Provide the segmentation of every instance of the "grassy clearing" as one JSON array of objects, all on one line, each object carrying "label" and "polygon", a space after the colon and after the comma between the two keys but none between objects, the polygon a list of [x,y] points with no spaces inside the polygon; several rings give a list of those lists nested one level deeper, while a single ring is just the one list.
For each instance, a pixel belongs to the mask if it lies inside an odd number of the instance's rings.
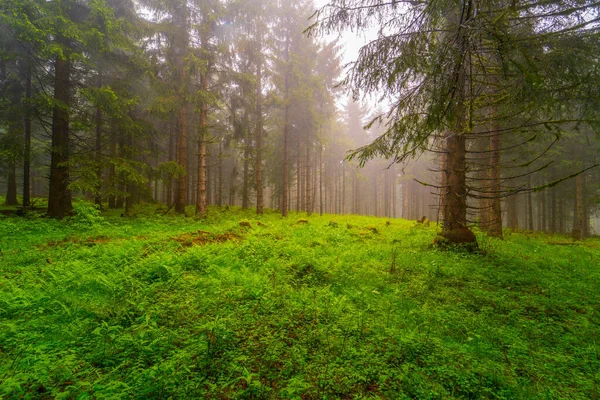
[{"label": "grassy clearing", "polygon": [[155,214],[151,205],[134,211],[137,217],[99,216],[84,204],[79,204],[80,215],[67,223],[37,218],[0,217],[0,398],[218,398],[222,399],[453,398],[598,398],[600,394],[600,241],[596,239],[565,247],[569,239],[533,234],[508,234],[504,242],[477,235],[485,255],[440,251],[429,247],[437,229],[405,221],[352,216],[315,216],[293,215],[286,219],[273,212],[257,219],[251,211],[211,209],[208,221]]}]

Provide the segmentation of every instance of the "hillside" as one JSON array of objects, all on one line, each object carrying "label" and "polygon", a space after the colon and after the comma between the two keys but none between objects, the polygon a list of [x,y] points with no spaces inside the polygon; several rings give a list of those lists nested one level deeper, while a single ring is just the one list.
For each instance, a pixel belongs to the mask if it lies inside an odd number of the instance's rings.
[{"label": "hillside", "polygon": [[208,221],[156,213],[155,206],[137,207],[133,217],[96,214],[94,208],[78,203],[79,216],[63,222],[42,218],[0,217],[0,398],[194,398],[237,399],[438,398],[599,398],[600,392],[600,239],[574,243],[569,238],[531,233],[507,233],[503,242],[477,234],[482,253],[443,251],[430,246],[437,230],[405,220],[347,216],[293,214],[285,220],[273,212],[257,218],[252,211],[210,209]]}]

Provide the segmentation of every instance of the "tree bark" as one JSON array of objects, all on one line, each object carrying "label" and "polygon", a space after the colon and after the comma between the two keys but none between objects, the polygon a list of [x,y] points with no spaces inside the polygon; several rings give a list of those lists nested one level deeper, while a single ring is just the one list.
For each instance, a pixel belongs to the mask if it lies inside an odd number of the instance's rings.
[{"label": "tree bark", "polygon": [[322,158],[323,148],[322,144],[319,144],[319,212],[322,217],[323,214],[323,210],[324,212],[323,205],[323,163]]},{"label": "tree bark", "polygon": [[[289,137],[289,69],[287,65],[284,80],[284,99],[285,103],[284,108],[284,119],[283,136],[284,142],[283,147],[283,156],[284,160],[283,164],[283,185],[282,192],[283,190],[282,203],[282,216],[287,218],[288,212],[289,182],[289,151],[288,147]],[[285,62],[289,64],[289,38],[286,36]]]},{"label": "tree bark", "polygon": [[[96,171],[97,179],[96,192],[94,197],[94,201],[97,206],[101,208],[102,204],[102,170],[103,172],[102,163],[102,112],[101,108],[97,104],[96,109],[95,122],[96,126],[95,145],[95,153]],[[101,89],[102,83],[102,78],[100,74],[98,77],[97,87]]]},{"label": "tree bark", "polygon": [[[497,124],[493,123],[491,131],[490,142],[490,183],[489,204],[490,209],[489,222],[487,233],[490,236],[499,238],[503,238],[502,227],[502,217],[500,191],[501,191],[500,177],[500,149],[501,144],[499,128]],[[494,111],[491,116],[493,119],[496,113]]]},{"label": "tree bark", "polygon": [[[249,138],[244,138],[244,153],[243,176],[242,199],[242,209],[248,209],[250,201],[249,200],[249,169],[250,149]],[[245,122],[247,125],[247,118],[245,118]]]},{"label": "tree bark", "polygon": [[583,193],[584,179],[583,174],[579,174],[576,178],[575,185],[576,185],[575,196],[575,222],[572,233],[572,237],[577,240],[583,240],[585,236],[584,235],[584,208]]},{"label": "tree bark", "polygon": [[[202,102],[200,110],[199,121],[199,131],[200,131],[198,155],[198,182],[196,204],[196,215],[201,218],[207,218],[207,167],[206,163],[207,153],[207,147],[208,125],[207,116],[208,108],[206,102]],[[201,90],[205,92],[208,90],[208,74],[204,73],[201,77]]]},{"label": "tree bark", "polygon": [[[263,145],[263,126],[262,103],[262,22],[259,16],[257,23],[258,52],[257,57],[256,90],[256,118],[257,118],[255,131],[256,143],[256,182],[257,200],[256,213],[259,215],[263,214],[264,210],[263,171],[262,159]],[[259,8],[261,4],[259,1]]]},{"label": "tree bark", "polygon": [[557,219],[558,215],[557,208],[557,198],[556,187],[551,187],[550,190],[551,201],[550,204],[550,233],[554,234],[557,230]]},{"label": "tree bark", "polygon": [[174,18],[178,30],[174,36],[174,45],[176,56],[175,61],[178,73],[179,85],[179,109],[177,117],[178,138],[177,139],[177,162],[185,173],[181,174],[178,178],[177,185],[177,194],[175,200],[175,211],[181,214],[185,214],[185,208],[187,204],[188,188],[187,163],[187,76],[185,68],[184,58],[189,46],[189,35],[187,27],[187,6],[185,5],[176,8],[176,12]]},{"label": "tree bark", "polygon": [[223,192],[223,161],[222,146],[222,142],[223,141],[219,140],[218,164],[218,183],[216,197],[216,202],[218,207],[221,207],[223,202],[222,200]]},{"label": "tree bark", "polygon": [[[115,192],[117,187],[117,176],[115,167],[112,162],[109,169],[109,174],[108,181],[109,191],[112,192],[108,197],[108,205],[109,209],[113,209],[117,208],[116,201],[116,196]],[[109,148],[111,160],[115,160],[117,153],[117,142],[116,131],[114,127],[111,127],[110,138],[110,144]]]},{"label": "tree bark", "polygon": [[311,177],[310,170],[311,172],[310,161],[310,149],[307,143],[306,150],[306,159],[305,163],[306,167],[306,182],[305,186],[306,198],[306,211],[308,215],[312,215],[311,189]]},{"label": "tree bark", "polygon": [[31,198],[30,189],[31,185],[30,180],[31,174],[30,170],[31,160],[31,103],[30,105],[32,88],[32,72],[31,61],[28,61],[26,76],[26,91],[25,98],[26,100],[24,118],[24,156],[23,179],[23,206],[28,208],[31,204]]},{"label": "tree bark", "polygon": [[54,94],[54,102],[52,130],[52,143],[50,173],[48,208],[48,216],[61,219],[70,213],[72,209],[71,194],[69,187],[69,168],[67,164],[69,161],[69,146],[70,142],[69,133],[70,80],[71,61],[67,58],[57,57],[55,61]]},{"label": "tree bark", "polygon": [[532,188],[531,175],[528,175],[528,182],[527,201],[527,228],[530,232],[534,230],[534,219],[533,202],[531,188]]},{"label": "tree bark", "polygon": [[448,179],[447,188],[445,195],[445,204],[443,216],[444,221],[441,235],[453,244],[476,243],[475,235],[467,228],[467,207],[466,196],[467,192],[466,181],[466,140],[464,135],[457,133],[451,133],[446,140],[447,174]]},{"label": "tree bark", "polygon": [[9,205],[11,206],[18,205],[17,194],[16,171],[16,165],[14,161],[10,161],[7,178],[8,182],[7,183],[7,192],[5,201],[5,205]]}]

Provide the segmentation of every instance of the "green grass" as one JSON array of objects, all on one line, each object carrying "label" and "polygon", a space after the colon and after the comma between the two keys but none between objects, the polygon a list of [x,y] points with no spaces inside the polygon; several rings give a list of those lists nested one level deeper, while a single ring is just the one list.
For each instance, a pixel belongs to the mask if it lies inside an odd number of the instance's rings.
[{"label": "green grass", "polygon": [[[596,239],[569,246],[550,244],[569,240],[537,234],[507,234],[504,242],[478,235],[484,254],[437,250],[430,246],[437,228],[418,226],[413,222],[353,216],[311,216],[307,225],[296,222],[306,215],[292,215],[285,220],[273,211],[257,219],[251,211],[211,209],[208,221],[154,213],[154,205],[132,210],[138,216],[121,218],[117,212],[101,217],[84,203],[78,203],[79,216],[64,222],[38,218],[0,217],[0,398],[130,398],[307,399],[498,398],[515,399],[600,398],[600,241]],[[250,221],[252,228],[240,227],[239,221]]]}]

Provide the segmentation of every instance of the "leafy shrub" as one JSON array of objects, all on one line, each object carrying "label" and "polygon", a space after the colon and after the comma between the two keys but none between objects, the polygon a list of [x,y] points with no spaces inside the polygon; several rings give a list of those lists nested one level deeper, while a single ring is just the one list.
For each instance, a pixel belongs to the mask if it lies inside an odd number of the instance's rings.
[{"label": "leafy shrub", "polygon": [[76,214],[71,219],[73,226],[80,228],[87,228],[103,224],[105,220],[100,214],[101,212],[98,206],[94,204],[87,201],[81,200],[77,200],[73,205],[74,210]]}]

